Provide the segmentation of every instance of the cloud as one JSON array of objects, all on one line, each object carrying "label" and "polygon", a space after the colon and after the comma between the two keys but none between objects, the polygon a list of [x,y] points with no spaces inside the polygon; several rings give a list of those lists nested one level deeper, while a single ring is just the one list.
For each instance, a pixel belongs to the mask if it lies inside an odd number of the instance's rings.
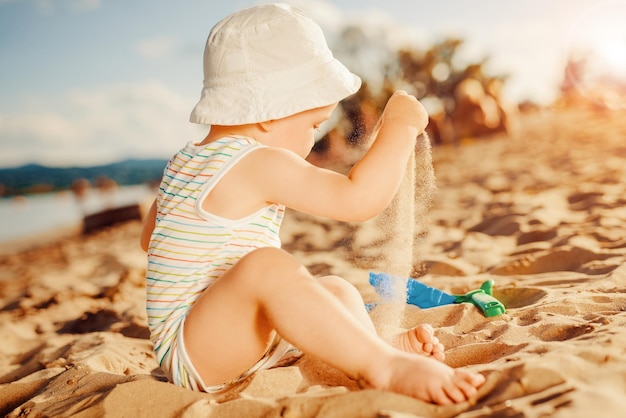
[{"label": "cloud", "polygon": [[384,74],[384,65],[393,59],[394,51],[404,47],[423,48],[425,44],[425,35],[416,28],[400,24],[391,15],[381,8],[377,7],[350,9],[340,9],[327,0],[287,0],[287,2],[307,11],[323,30],[328,43],[337,58],[353,71],[371,83],[382,82]]},{"label": "cloud", "polygon": [[[426,49],[441,37],[458,37],[464,40],[458,60],[461,66],[489,57],[485,69],[492,75],[510,74],[511,78],[506,85],[504,94],[508,100],[517,101],[531,98],[541,103],[550,103],[557,93],[563,67],[563,34],[567,32],[566,19],[538,16],[528,19],[523,19],[510,15],[493,21],[487,26],[473,27],[469,30],[465,21],[450,19],[438,23],[439,34],[427,33],[414,26],[401,24],[385,10],[384,6],[374,7],[363,6],[351,9],[339,9],[327,0],[291,0],[290,3],[308,10],[323,29],[330,45],[336,56],[352,70],[371,82],[381,81],[384,72],[380,64],[393,59],[391,52],[400,48]],[[406,11],[415,10],[414,3],[406,4]]]},{"label": "cloud", "polygon": [[36,8],[41,12],[48,13],[61,9],[65,9],[74,12],[80,12],[98,9],[102,4],[102,0],[36,0],[35,3]]},{"label": "cloud", "polygon": [[339,8],[327,0],[286,0],[285,2],[302,9],[309,13],[313,20],[319,24],[323,29],[330,29],[340,27],[343,21],[344,15],[340,8]]},{"label": "cloud", "polygon": [[67,0],[67,4],[69,9],[73,11],[79,11],[96,9],[100,7],[103,1],[100,0]]},{"label": "cloud", "polygon": [[156,81],[148,81],[136,84],[115,84],[87,90],[73,91],[54,101],[41,99],[28,110],[0,115],[0,166],[15,166],[33,162],[56,166],[69,165],[88,165],[101,164],[129,158],[167,158],[188,141],[201,139],[206,132],[188,122],[188,115],[194,103],[193,99],[185,98]]},{"label": "cloud", "polygon": [[503,21],[494,23],[491,29],[493,34],[487,39],[475,40],[475,43],[485,46],[483,50],[491,53],[487,68],[493,74],[510,74],[511,78],[506,87],[508,96],[515,100],[532,99],[541,103],[550,103],[557,93],[558,86],[563,74],[563,67],[566,59],[563,45],[566,28],[564,23],[552,20],[548,17],[521,21]]},{"label": "cloud", "polygon": [[135,49],[141,57],[152,59],[163,59],[171,57],[178,51],[180,50],[180,43],[176,40],[170,37],[157,37],[155,38],[139,40],[135,45]]}]

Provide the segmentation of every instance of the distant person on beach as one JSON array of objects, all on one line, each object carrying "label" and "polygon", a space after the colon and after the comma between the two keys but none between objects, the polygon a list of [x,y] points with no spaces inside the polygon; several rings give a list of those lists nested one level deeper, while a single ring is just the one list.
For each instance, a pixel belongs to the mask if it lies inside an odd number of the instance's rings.
[{"label": "distant person on beach", "polygon": [[357,289],[342,278],[334,276],[314,278],[298,260],[280,248],[279,230],[285,207],[342,221],[363,221],[384,211],[397,191],[416,140],[428,123],[428,115],[416,98],[399,90],[388,100],[372,146],[347,176],[311,165],[305,159],[314,144],[314,131],[330,117],[338,102],[359,90],[362,81],[332,56],[319,26],[300,10],[284,4],[265,4],[232,14],[218,23],[208,36],[204,58],[204,85],[199,102],[191,113],[190,122],[211,125],[207,136],[198,143],[190,142],[166,165],[158,195],[147,217],[140,243],[148,253],[147,284],[147,311],[152,343],[160,366],[174,384],[199,391],[218,392],[232,387],[255,371],[287,364],[305,352],[343,371],[363,384],[439,404],[459,403],[473,397],[484,381],[484,376],[444,365],[444,349],[429,325],[421,325],[400,334],[388,343],[378,336]]}]

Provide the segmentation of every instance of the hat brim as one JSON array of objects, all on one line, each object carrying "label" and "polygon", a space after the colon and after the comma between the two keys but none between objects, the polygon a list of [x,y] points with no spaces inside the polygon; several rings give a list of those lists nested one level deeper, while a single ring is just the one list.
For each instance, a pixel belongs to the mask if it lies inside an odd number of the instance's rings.
[{"label": "hat brim", "polygon": [[333,57],[321,64],[313,65],[307,63],[297,67],[274,73],[262,79],[250,80],[236,86],[221,84],[205,79],[205,86],[202,90],[200,99],[190,115],[190,122],[199,124],[231,126],[262,122],[286,117],[307,110],[325,106],[336,103],[357,92],[361,85],[361,79],[346,68],[343,64]]}]

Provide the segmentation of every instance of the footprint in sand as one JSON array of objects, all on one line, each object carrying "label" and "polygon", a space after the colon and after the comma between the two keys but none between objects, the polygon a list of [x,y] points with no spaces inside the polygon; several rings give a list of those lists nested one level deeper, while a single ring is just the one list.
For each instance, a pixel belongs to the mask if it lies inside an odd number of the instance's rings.
[{"label": "footprint in sand", "polygon": [[587,211],[595,206],[609,207],[601,201],[605,193],[597,192],[582,192],[570,195],[567,199],[571,210],[580,211]]},{"label": "footprint in sand", "polygon": [[594,331],[595,327],[590,324],[558,324],[550,323],[533,327],[530,332],[542,341],[547,342],[560,341],[564,341],[576,338]]},{"label": "footprint in sand", "polygon": [[540,229],[520,234],[517,238],[517,245],[519,246],[531,243],[538,242],[550,241],[558,236],[557,229],[547,229],[543,230],[541,229]]},{"label": "footprint in sand", "polygon": [[452,367],[462,367],[470,365],[487,364],[506,357],[511,356],[527,347],[529,343],[511,344],[503,342],[492,342],[486,346],[484,343],[470,344],[466,344],[458,347],[452,348],[446,351],[446,364]]},{"label": "footprint in sand", "polygon": [[504,215],[498,215],[490,216],[486,218],[478,224],[468,229],[468,232],[480,232],[494,236],[510,236],[519,233],[521,229],[521,220],[520,216],[513,214],[506,214]]},{"label": "footprint in sand", "polygon": [[560,409],[572,404],[574,388],[566,382],[561,373],[551,369],[540,367],[528,367],[524,365],[515,365],[496,372],[489,376],[486,384],[491,387],[489,393],[474,410],[472,416],[525,417],[527,411],[537,412],[536,416],[552,416]]},{"label": "footprint in sand", "polygon": [[62,323],[57,331],[60,334],[86,334],[94,332],[107,331],[115,331],[127,337],[145,339],[149,339],[149,331],[147,327],[127,318],[123,318],[119,313],[108,309],[102,309],[95,312],[85,312],[79,318]]},{"label": "footprint in sand", "polygon": [[493,296],[505,305],[506,309],[513,309],[531,306],[541,300],[548,294],[546,291],[539,288],[525,287],[512,287],[506,288],[502,288],[494,289]]},{"label": "footprint in sand", "polygon": [[596,262],[616,256],[610,253],[595,252],[584,248],[569,246],[564,246],[534,254],[528,254],[521,258],[490,269],[488,273],[498,275],[512,275],[521,274],[526,275],[562,271],[571,271],[589,274],[605,274],[618,267],[618,265],[606,265],[598,266]]}]

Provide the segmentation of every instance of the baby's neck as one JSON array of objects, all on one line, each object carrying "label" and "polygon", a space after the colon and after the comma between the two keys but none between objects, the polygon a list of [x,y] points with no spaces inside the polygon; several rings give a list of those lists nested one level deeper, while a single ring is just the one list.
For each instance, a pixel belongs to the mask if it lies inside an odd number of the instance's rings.
[{"label": "baby's neck", "polygon": [[203,145],[228,136],[243,136],[258,140],[260,131],[257,124],[248,124],[244,125],[236,125],[230,126],[216,125],[212,125],[209,132],[202,142],[198,145]]}]

